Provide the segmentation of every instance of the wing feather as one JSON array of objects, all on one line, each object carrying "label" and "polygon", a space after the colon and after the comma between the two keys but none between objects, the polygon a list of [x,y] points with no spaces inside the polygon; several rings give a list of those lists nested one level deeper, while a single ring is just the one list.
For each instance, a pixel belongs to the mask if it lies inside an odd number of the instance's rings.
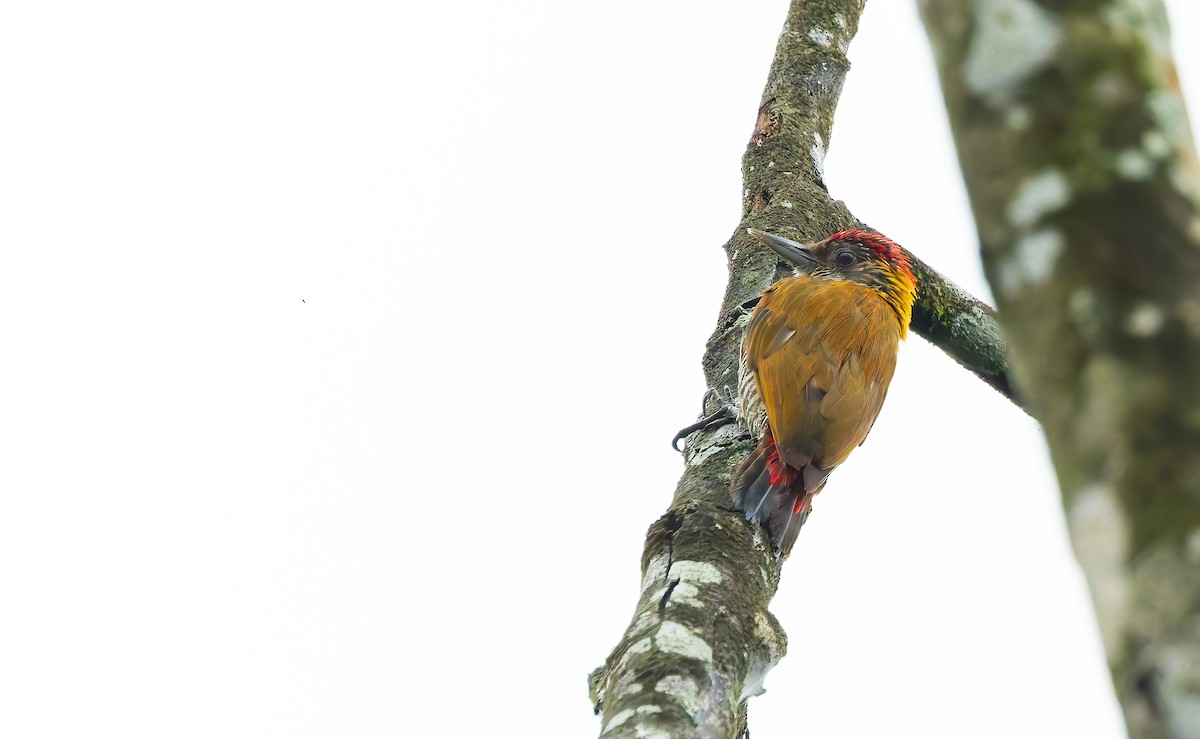
[{"label": "wing feather", "polygon": [[851,282],[831,282],[800,276],[779,282],[763,296],[747,330],[747,353],[782,460],[790,466],[805,471],[805,481],[818,484],[865,439],[881,407],[896,364],[896,348],[900,338],[899,323],[889,307],[871,288]]}]

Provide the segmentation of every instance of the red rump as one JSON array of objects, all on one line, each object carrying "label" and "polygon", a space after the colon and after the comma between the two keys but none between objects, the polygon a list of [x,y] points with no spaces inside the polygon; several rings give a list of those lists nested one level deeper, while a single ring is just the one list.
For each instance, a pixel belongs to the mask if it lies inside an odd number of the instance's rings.
[{"label": "red rump", "polygon": [[776,547],[777,557],[790,551],[800,527],[807,516],[813,495],[804,490],[802,472],[789,466],[781,459],[772,434],[767,428],[754,453],[750,455],[735,475],[733,490],[735,500],[748,519],[763,524]]},{"label": "red rump", "polygon": [[790,487],[799,477],[798,471],[788,466],[781,460],[773,439],[768,430],[764,440],[768,448],[766,464],[769,476],[771,487]]},{"label": "red rump", "polygon": [[[787,465],[780,459],[777,448],[771,435],[768,430],[764,440],[768,446],[766,465],[771,487],[791,491],[799,481],[800,477],[799,471]],[[793,513],[799,513],[806,501],[805,495],[798,495],[794,503]]]}]

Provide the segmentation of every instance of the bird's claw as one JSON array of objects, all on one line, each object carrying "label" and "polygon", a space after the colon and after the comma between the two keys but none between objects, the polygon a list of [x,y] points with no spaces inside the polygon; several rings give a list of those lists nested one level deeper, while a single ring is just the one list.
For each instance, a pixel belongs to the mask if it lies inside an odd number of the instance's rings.
[{"label": "bird's claw", "polygon": [[695,432],[712,430],[736,421],[736,415],[728,406],[723,406],[717,411],[682,429],[674,436],[671,443],[674,450],[678,452],[684,451],[679,447],[679,442]]}]

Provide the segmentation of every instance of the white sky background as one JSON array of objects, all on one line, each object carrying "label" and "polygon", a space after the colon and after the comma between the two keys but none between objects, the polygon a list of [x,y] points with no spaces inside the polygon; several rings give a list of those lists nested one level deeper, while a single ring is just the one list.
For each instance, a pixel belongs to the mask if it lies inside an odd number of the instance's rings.
[{"label": "white sky background", "polygon": [[[588,705],[585,678],[617,641],[634,608],[644,530],[666,509],[683,464],[667,442],[696,415],[704,388],[698,363],[725,285],[722,244],[738,224],[742,156],[787,2],[723,3],[290,3],[242,0],[199,4],[8,2],[0,26],[0,490],[0,734],[9,739],[44,737],[199,737],[594,736],[600,728]],[[791,636],[789,653],[750,708],[756,737],[1118,737],[1122,734],[1081,576],[1070,554],[1057,494],[1036,424],[921,339],[911,338],[873,436],[831,480],[788,563],[773,609]],[[864,16],[825,169],[832,194],[968,289],[985,295],[974,236],[925,40],[911,2],[871,2]],[[1200,7],[1172,0],[1176,52],[1191,100],[1200,99]]]}]

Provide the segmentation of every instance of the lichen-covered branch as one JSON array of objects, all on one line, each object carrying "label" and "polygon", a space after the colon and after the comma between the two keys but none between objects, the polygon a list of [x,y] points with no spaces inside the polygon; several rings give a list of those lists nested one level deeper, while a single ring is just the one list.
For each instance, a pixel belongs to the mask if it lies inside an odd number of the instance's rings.
[{"label": "lichen-covered branch", "polygon": [[590,680],[592,700],[603,713],[602,736],[678,736],[733,737],[744,724],[744,700],[759,691],[763,677],[783,657],[787,638],[766,607],[777,586],[777,571],[767,571],[762,562],[766,547],[759,534],[726,509],[700,503],[690,503],[670,510],[649,532],[641,595],[631,626],[604,666],[593,673]]},{"label": "lichen-covered branch", "polygon": [[934,271],[920,259],[910,254],[915,267],[919,290],[911,322],[911,329],[941,349],[958,362],[1015,403],[1025,407],[1011,379],[1007,343],[991,307],[975,298]]},{"label": "lichen-covered branch", "polygon": [[1200,349],[1200,171],[1170,52],[1166,12],[1158,0],[1069,3],[1027,0],[922,0],[920,6],[932,45],[982,247],[985,268],[996,294],[1023,393],[1045,430],[1058,474],[1073,545],[1087,577],[1114,679],[1132,737],[1200,737]]},{"label": "lichen-covered branch", "polygon": [[[602,717],[602,737],[733,737],[746,729],[745,699],[757,692],[766,673],[784,654],[787,638],[767,609],[778,583],[780,568],[759,527],[748,524],[730,503],[730,475],[754,445],[745,430],[733,424],[694,433],[687,442],[685,470],[668,513],[651,527],[644,550],[642,591],[632,622],[608,660],[589,677],[592,701]],[[742,222],[726,246],[730,277],[718,324],[703,359],[707,383],[714,391],[709,412],[733,401],[742,333],[751,307],[767,287],[785,274],[775,255],[744,232],[749,225],[803,241],[817,242],[839,229],[864,227],[825,189],[822,167],[832,128],[834,112],[849,65],[845,56],[866,0],[793,0],[778,44],[753,133],[743,161],[744,197]],[[921,297],[914,312],[913,328],[1012,399],[1006,348],[990,309],[918,262]]]},{"label": "lichen-covered branch", "polygon": [[[754,444],[737,424],[696,433],[688,440],[686,466],[669,511],[649,532],[643,557],[643,587],[633,621],[606,662],[589,679],[594,704],[602,717],[602,737],[732,737],[746,730],[745,702],[787,648],[784,633],[767,609],[778,583],[779,566],[759,527],[751,525],[732,507],[728,492],[730,475]],[[824,190],[820,169],[846,69],[845,51],[857,27],[863,0],[816,2],[794,1],[779,41],[755,135],[746,157],[746,221],[815,242],[852,218]],[[736,385],[737,357],[746,308],[776,278],[777,262],[740,227],[726,247],[730,263],[730,281],[718,325],[703,359],[709,386],[728,399]],[[776,153],[777,165],[771,165],[766,150]],[[725,401],[716,398],[710,411]]]}]

